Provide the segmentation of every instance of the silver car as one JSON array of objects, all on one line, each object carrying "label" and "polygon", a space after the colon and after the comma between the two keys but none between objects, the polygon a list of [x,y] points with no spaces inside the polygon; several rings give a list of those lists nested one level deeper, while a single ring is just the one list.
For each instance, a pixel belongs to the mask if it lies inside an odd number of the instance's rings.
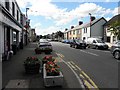
[{"label": "silver car", "polygon": [[38,44],[39,48],[43,51],[47,51],[52,52],[52,46],[50,42],[45,39],[40,39]]},{"label": "silver car", "polygon": [[112,45],[111,48],[111,52],[115,59],[120,59],[120,41],[118,41]]}]

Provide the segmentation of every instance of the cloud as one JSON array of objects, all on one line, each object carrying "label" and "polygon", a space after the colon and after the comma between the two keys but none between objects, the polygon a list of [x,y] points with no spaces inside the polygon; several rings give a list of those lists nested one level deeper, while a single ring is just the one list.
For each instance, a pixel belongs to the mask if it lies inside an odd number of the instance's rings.
[{"label": "cloud", "polygon": [[108,21],[112,18],[109,17],[107,17],[106,20]]},{"label": "cloud", "polygon": [[29,0],[16,0],[20,8],[25,8],[28,4]]},{"label": "cloud", "polygon": [[[80,20],[85,17],[86,17],[90,16],[88,14],[90,13],[95,16],[104,17],[106,15],[112,14],[115,15],[118,13],[118,8],[116,8],[113,10],[104,8],[101,6],[94,3],[90,3],[84,2],[86,3],[81,4],[77,7],[73,9],[68,11],[68,9],[66,8],[61,8],[56,5],[52,3],[52,0],[43,0],[45,1],[41,0],[17,0],[19,4],[19,5],[21,8],[25,8],[25,7],[29,6],[30,10],[28,11],[28,15],[37,16],[42,16],[46,18],[46,19],[50,19],[53,20],[54,24],[57,26],[65,25],[71,22],[76,19],[79,20]],[[36,30],[38,34],[43,34],[56,31],[56,30],[60,28],[57,28],[52,26],[44,29],[42,27],[41,29],[41,24],[39,23],[33,26],[36,27]],[[108,17],[107,20],[109,19]]]},{"label": "cloud", "polygon": [[[52,34],[54,31],[54,33],[60,30],[60,28],[58,27],[51,26],[47,28],[36,27],[35,30],[37,34],[37,35],[41,35]],[[61,31],[62,31],[62,30],[61,29]]]},{"label": "cloud", "polygon": [[117,15],[120,14],[120,7],[116,7],[113,11],[113,13],[112,11],[113,15]]}]

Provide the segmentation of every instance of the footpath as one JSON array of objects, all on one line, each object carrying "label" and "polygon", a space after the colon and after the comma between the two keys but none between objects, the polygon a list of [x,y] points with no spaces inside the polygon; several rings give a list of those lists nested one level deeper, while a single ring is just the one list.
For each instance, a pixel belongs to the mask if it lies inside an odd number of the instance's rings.
[{"label": "footpath", "polygon": [[[17,55],[13,55],[11,59],[6,61],[3,61],[2,64],[2,90],[8,90],[12,88],[12,89],[15,88],[15,90],[18,90],[20,88],[25,88],[25,90],[29,90],[34,88],[36,89],[45,88],[44,86],[43,75],[41,71],[40,70],[39,74],[26,74],[25,71],[23,63],[26,58],[30,56],[35,56],[40,59],[42,59],[45,55],[44,53],[40,54],[35,54],[34,49],[35,49],[37,45],[36,41],[35,43],[30,43],[21,50],[20,50],[15,54]],[[61,63],[59,63],[61,66],[62,71],[64,75],[64,83],[62,87],[53,87],[56,88],[79,88],[81,87],[78,83],[77,79],[76,79],[74,74],[71,71],[65,64]],[[55,51],[54,51],[50,54],[53,55],[55,57],[57,57],[57,54],[56,56]]]}]

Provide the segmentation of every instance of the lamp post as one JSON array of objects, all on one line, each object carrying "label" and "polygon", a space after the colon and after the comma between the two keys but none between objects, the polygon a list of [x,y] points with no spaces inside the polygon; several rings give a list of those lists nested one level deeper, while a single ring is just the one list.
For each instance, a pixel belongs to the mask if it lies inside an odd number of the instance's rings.
[{"label": "lamp post", "polygon": [[27,22],[28,18],[27,12],[29,9],[30,8],[26,8],[26,46],[28,42],[27,38],[28,39],[27,32],[28,24],[28,20]]},{"label": "lamp post", "polygon": [[91,13],[89,13],[90,17],[90,38],[91,36]]}]

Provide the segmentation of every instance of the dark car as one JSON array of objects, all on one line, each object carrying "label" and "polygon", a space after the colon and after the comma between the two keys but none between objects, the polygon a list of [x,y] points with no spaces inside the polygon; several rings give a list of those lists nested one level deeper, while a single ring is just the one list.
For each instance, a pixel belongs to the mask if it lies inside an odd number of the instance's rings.
[{"label": "dark car", "polygon": [[120,59],[120,41],[118,41],[112,45],[111,48],[111,52],[115,59]]},{"label": "dark car", "polygon": [[70,40],[64,39],[66,40],[62,40],[62,43],[70,44]]},{"label": "dark car", "polygon": [[86,49],[86,45],[87,46],[85,41],[78,39],[73,39],[75,40],[71,40],[70,47],[72,47],[77,49],[78,48],[82,48]]}]

